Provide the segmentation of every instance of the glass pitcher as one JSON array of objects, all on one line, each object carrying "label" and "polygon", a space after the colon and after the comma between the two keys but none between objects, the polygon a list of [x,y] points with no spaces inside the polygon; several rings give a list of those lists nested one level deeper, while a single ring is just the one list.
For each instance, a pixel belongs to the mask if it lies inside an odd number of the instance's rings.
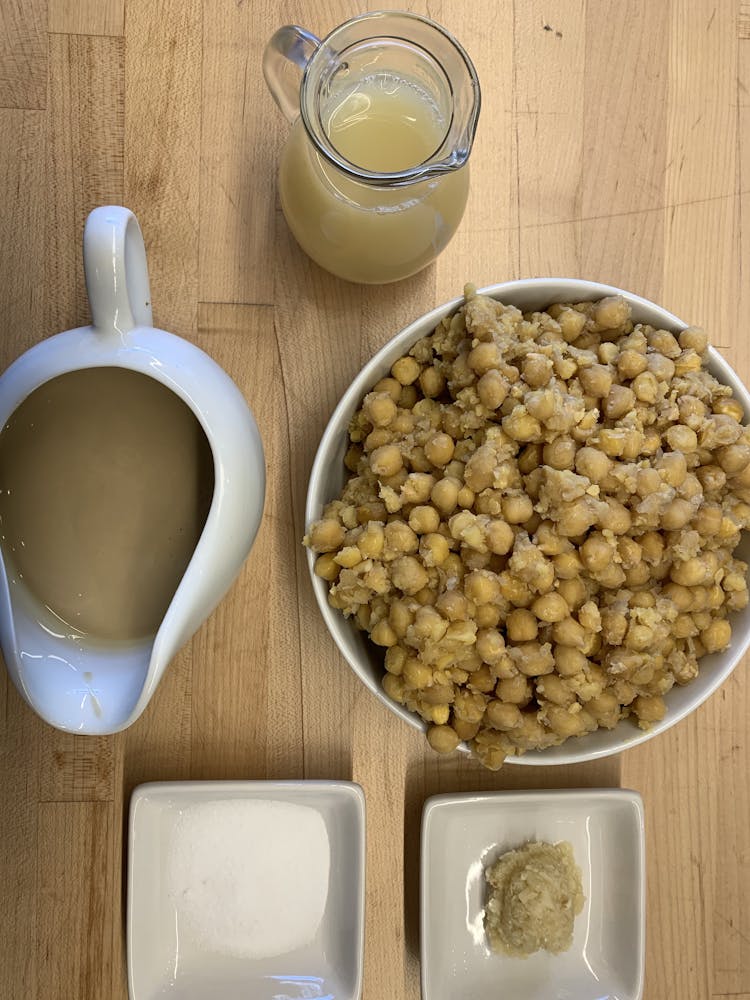
[{"label": "glass pitcher", "polygon": [[432,262],[448,243],[462,219],[469,189],[468,162],[480,109],[480,91],[476,72],[466,52],[448,32],[423,16],[402,12],[369,12],[343,23],[322,40],[298,26],[283,26],[271,38],[264,53],[263,72],[272,95],[292,126],[280,163],[279,188],[282,208],[290,229],[304,251],[323,268],[353,282],[384,283],[408,277]]}]

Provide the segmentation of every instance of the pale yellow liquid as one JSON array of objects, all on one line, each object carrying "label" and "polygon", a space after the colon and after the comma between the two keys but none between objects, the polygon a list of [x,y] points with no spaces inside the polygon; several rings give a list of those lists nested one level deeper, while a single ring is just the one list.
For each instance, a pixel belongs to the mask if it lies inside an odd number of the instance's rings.
[{"label": "pale yellow liquid", "polygon": [[[400,188],[373,187],[353,180],[331,166],[314,149],[300,120],[296,121],[283,153],[280,171],[280,197],[285,217],[298,243],[309,256],[328,271],[354,282],[379,283],[397,280],[415,273],[432,261],[450,240],[462,217],[468,193],[468,167],[464,167],[439,178]],[[425,93],[410,82],[381,74],[361,82],[327,111],[324,120],[328,137],[338,153],[358,168],[379,172],[393,172],[416,166],[430,158],[444,139],[445,124]]]},{"label": "pale yellow liquid", "polygon": [[92,638],[124,640],[140,639],[156,632],[190,560],[205,523],[213,493],[213,459],[206,436],[192,411],[167,387],[145,375],[115,367],[79,370],[56,378],[39,387],[19,406],[0,435],[0,543],[12,576],[19,578],[36,601],[68,626]]}]

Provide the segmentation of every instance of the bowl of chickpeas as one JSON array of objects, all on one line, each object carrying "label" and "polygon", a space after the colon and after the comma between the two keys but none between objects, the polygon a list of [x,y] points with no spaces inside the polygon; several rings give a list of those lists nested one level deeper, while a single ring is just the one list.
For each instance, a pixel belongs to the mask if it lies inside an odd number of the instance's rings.
[{"label": "bowl of chickpeas", "polygon": [[305,542],[316,600],[334,641],[357,676],[391,710],[425,733],[433,751],[468,751],[491,770],[507,762],[534,764],[571,763],[615,754],[669,729],[704,702],[730,674],[750,644],[745,530],[750,526],[750,429],[744,425],[750,394],[704,333],[646,299],[610,286],[576,279],[529,279],[474,289],[432,311],[397,334],[357,375],[329,420],[312,467],[307,496]]}]

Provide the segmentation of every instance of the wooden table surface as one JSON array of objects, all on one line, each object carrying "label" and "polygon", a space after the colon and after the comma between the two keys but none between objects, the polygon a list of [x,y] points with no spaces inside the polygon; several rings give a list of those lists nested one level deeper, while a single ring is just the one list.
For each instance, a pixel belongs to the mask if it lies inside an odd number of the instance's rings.
[{"label": "wooden table surface", "polygon": [[319,270],[296,248],[278,207],[275,174],[287,127],[263,85],[260,64],[264,41],[279,24],[296,21],[321,34],[367,5],[339,0],[1,0],[0,13],[0,362],[3,367],[39,338],[88,321],[80,252],[83,221],[95,205],[121,202],[136,211],[146,237],[156,324],[192,339],[227,369],[247,396],[262,430],[268,466],[267,510],[254,549],[231,593],[172,664],[148,710],[130,730],[114,737],[82,738],[57,732],[32,715],[2,671],[0,687],[0,998],[95,1000],[125,997],[123,864],[126,809],[134,785],[156,779],[343,777],[362,783],[369,804],[365,1000],[418,999],[418,830],[422,802],[436,791],[620,784],[641,791],[647,818],[648,898],[646,998],[750,998],[750,732],[745,664],[702,709],[668,733],[621,757],[578,767],[506,769],[491,775],[469,760],[439,759],[356,681],[332,643],[314,604],[301,544],[306,479],[319,436],[340,394],[367,358],[406,322],[474,283],[537,275],[579,276],[617,284],[651,298],[708,332],[746,382],[750,380],[750,285],[741,268],[750,250],[750,4],[745,0],[437,0],[406,5],[441,22],[463,42],[477,65],[484,102],[472,164],[472,192],[463,225],[438,262],[410,280],[383,289],[348,285]]}]

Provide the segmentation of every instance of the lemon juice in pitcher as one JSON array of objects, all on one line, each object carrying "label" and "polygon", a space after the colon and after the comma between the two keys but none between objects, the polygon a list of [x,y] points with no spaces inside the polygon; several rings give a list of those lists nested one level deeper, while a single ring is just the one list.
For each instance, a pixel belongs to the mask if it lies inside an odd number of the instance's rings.
[{"label": "lemon juice in pitcher", "polygon": [[[338,275],[359,282],[386,282],[413,274],[432,261],[448,242],[462,218],[468,194],[468,167],[405,187],[388,188],[368,185],[334,169],[308,143],[299,119],[282,157],[280,176],[280,196],[286,220],[302,249],[321,266]],[[354,167],[380,173],[392,173],[420,166],[439,148],[445,134],[445,123],[426,93],[411,81],[380,75],[362,82],[331,109],[326,130],[332,146]]]},{"label": "lemon juice in pitcher", "polygon": [[[280,28],[265,51],[264,70],[275,99],[294,124],[281,158],[279,181],[281,204],[290,229],[304,251],[321,266],[339,276],[355,282],[376,283],[395,281],[415,273],[435,259],[449,241],[462,218],[469,190],[468,159],[479,110],[479,92],[475,74],[467,55],[443,29],[417,14],[375,13],[356,18],[332,32],[322,43],[299,27]],[[298,97],[282,73],[292,62],[305,69]]]}]

